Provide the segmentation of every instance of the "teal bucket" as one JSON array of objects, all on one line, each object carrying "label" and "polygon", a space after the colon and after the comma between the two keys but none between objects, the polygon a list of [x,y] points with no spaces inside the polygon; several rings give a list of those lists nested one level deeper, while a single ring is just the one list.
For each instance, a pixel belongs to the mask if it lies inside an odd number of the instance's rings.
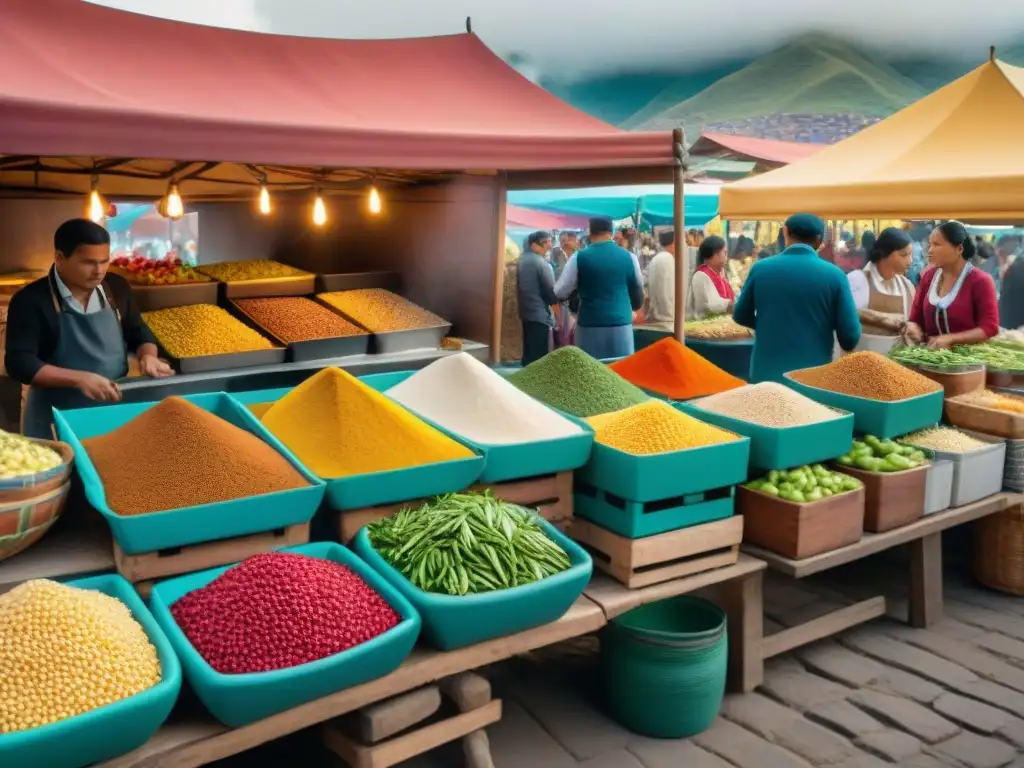
[{"label": "teal bucket", "polygon": [[609,714],[622,726],[638,734],[655,738],[678,739],[690,737],[707,729],[718,716],[725,692],[728,649],[726,617],[722,610],[710,602],[690,596],[680,596],[639,607],[611,621],[601,636],[601,663],[603,682]]}]

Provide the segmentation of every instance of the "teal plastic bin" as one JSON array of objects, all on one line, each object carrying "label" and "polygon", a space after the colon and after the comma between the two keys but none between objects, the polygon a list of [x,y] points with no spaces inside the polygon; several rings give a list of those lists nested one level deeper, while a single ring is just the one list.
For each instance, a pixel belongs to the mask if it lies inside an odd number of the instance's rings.
[{"label": "teal plastic bin", "polygon": [[660,502],[641,503],[618,497],[582,483],[577,483],[574,495],[574,514],[627,538],[636,539],[720,520],[732,516],[735,504],[735,490],[732,486],[707,493],[700,493],[670,499]]},{"label": "teal plastic bin", "polygon": [[73,717],[33,729],[0,735],[0,766],[12,768],[82,768],[111,759],[140,747],[152,737],[168,717],[178,697],[182,680],[181,666],[165,634],[132,586],[121,576],[112,574],[69,581],[68,586],[97,591],[118,599],[126,605],[144,630],[157,651],[161,668],[161,679],[155,686],[128,698]]},{"label": "teal plastic bin", "polygon": [[513,588],[463,596],[453,596],[425,592],[416,587],[377,553],[370,542],[367,527],[361,529],[353,544],[355,551],[409,600],[422,617],[424,639],[432,646],[441,650],[454,650],[495,638],[523,631],[555,621],[565,614],[582,593],[592,576],[593,565],[590,555],[577,544],[545,521],[541,520],[545,533],[567,552],[570,558],[570,568],[540,581]]},{"label": "teal plastic bin", "polygon": [[730,341],[713,341],[687,337],[684,344],[718,367],[730,374],[745,381],[750,381],[750,364],[754,343],[754,339],[745,339]]},{"label": "teal plastic bin", "polygon": [[667,453],[639,456],[623,452],[595,441],[588,463],[576,472],[576,479],[596,488],[622,498],[641,503],[657,501],[736,485],[746,481],[750,451],[750,438],[738,436],[736,441]]},{"label": "teal plastic bin", "polygon": [[892,438],[937,425],[942,420],[944,395],[943,390],[898,401],[886,402],[848,395],[806,385],[794,380],[790,374],[785,374],[785,384],[815,401],[854,414],[854,431],[860,434],[870,434],[883,439]]},{"label": "teal plastic bin", "polygon": [[728,647],[726,618],[722,610],[710,602],[690,596],[682,596],[642,606],[612,620],[601,635],[601,668],[607,706],[612,717],[625,728],[645,736],[670,739],[688,738],[706,730],[718,716],[723,700],[726,682]]},{"label": "teal plastic bin", "polygon": [[[325,498],[329,507],[337,511],[389,504],[435,496],[464,490],[476,482],[484,471],[485,457],[470,444],[433,423],[425,420],[437,429],[473,450],[477,456],[401,469],[377,472],[332,479],[323,478],[326,488]],[[244,405],[276,402],[293,388],[238,392],[229,395]],[[279,440],[261,426],[272,444],[287,450]]]},{"label": "teal plastic bin", "polygon": [[[184,399],[257,436],[279,451],[311,485],[307,487],[179,509],[131,516],[119,516],[108,507],[102,482],[81,441],[116,429],[155,405],[156,402],[95,407],[67,411],[53,410],[59,437],[72,446],[76,457],[75,465],[82,480],[87,499],[105,518],[117,543],[126,554],[151,552],[198,543],[280,529],[311,522],[324,496],[325,485],[301,465],[294,456],[263,428],[251,412],[223,392],[186,396]],[[183,484],[190,478],[182,477]]]},{"label": "teal plastic bin", "polygon": [[402,619],[397,626],[367,642],[326,658],[289,668],[267,672],[230,675],[217,672],[200,656],[173,619],[170,609],[181,597],[206,585],[233,566],[221,567],[163,581],[153,588],[150,600],[153,613],[180,659],[187,679],[201,701],[216,719],[231,727],[238,727],[389,674],[400,666],[412,651],[420,631],[421,620],[413,606],[383,578],[340,544],[326,542],[291,547],[281,551],[329,560],[348,567],[384,598]]},{"label": "teal plastic bin", "polygon": [[361,381],[375,390],[382,393],[395,386],[401,383],[417,372],[413,370],[400,371],[384,373],[370,374],[363,376],[357,377]]},{"label": "teal plastic bin", "polygon": [[741,420],[702,409],[697,402],[676,405],[680,410],[702,421],[750,438],[750,467],[763,470],[784,469],[828,461],[849,452],[852,444],[855,418],[852,413],[837,414],[837,419],[820,423],[790,427],[770,427]]}]

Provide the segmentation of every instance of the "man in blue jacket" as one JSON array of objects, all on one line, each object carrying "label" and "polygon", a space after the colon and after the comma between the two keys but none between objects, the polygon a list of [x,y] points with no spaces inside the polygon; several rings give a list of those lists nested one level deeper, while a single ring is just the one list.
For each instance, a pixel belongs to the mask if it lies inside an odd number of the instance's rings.
[{"label": "man in blue jacket", "polygon": [[526,243],[527,247],[520,256],[517,265],[517,290],[518,308],[522,324],[523,350],[521,362],[524,367],[546,355],[551,350],[554,321],[551,306],[557,303],[554,288],[554,269],[545,257],[552,244],[552,236],[544,231],[537,231],[530,234]]},{"label": "man in blue jacket", "polygon": [[734,321],[756,331],[749,380],[754,383],[765,381],[783,382],[783,374],[795,370],[823,365],[831,362],[836,338],[844,351],[853,351],[860,339],[862,329],[846,275],[837,267],[820,258],[817,252],[823,242],[824,224],[816,215],[797,214],[790,217],[784,224],[785,250],[775,257],[757,262],[751,270],[734,309]]},{"label": "man in blue jacket", "polygon": [[590,245],[570,258],[556,284],[555,291],[560,300],[567,300],[574,290],[578,291],[579,305],[575,335],[575,344],[596,359],[608,359],[628,356],[634,352],[633,312],[641,308],[644,300],[643,280],[636,256],[613,242],[613,223],[610,218],[601,217],[590,220]]}]

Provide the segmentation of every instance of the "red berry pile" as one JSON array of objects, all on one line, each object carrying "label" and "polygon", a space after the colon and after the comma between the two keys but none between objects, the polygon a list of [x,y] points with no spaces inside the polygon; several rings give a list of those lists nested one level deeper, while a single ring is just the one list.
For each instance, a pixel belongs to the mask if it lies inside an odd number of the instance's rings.
[{"label": "red berry pile", "polygon": [[348,568],[330,561],[295,554],[273,553],[255,556],[230,569],[201,589],[188,593],[171,606],[171,614],[197,652],[215,671],[226,674],[253,673],[284,669],[330,656],[365,642],[398,625],[400,616],[367,584]]}]

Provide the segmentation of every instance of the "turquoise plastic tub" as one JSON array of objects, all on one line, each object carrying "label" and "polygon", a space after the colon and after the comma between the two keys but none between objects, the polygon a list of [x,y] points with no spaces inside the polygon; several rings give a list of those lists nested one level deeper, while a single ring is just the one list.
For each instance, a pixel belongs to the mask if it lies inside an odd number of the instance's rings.
[{"label": "turquoise plastic tub", "polygon": [[416,587],[377,553],[371,544],[367,528],[361,529],[353,544],[355,550],[369,565],[381,574],[413,604],[422,618],[424,639],[439,650],[454,650],[495,638],[520,632],[555,621],[565,614],[582,593],[592,576],[593,565],[590,555],[578,545],[545,521],[541,520],[545,533],[567,552],[572,562],[568,570],[534,583],[503,590],[463,596],[452,596],[425,592]]},{"label": "turquoise plastic tub", "polygon": [[790,427],[772,427],[760,425],[704,410],[697,403],[676,404],[680,410],[702,421],[751,438],[750,465],[754,468],[763,470],[784,469],[831,460],[848,452],[852,444],[855,418],[852,413],[837,414],[838,419],[814,424]]},{"label": "turquoise plastic tub", "polygon": [[[279,451],[310,483],[309,487],[161,512],[129,516],[116,515],[108,506],[102,482],[81,441],[113,431],[153,406],[155,402],[95,407],[68,411],[53,410],[59,436],[74,448],[76,458],[75,465],[82,480],[87,499],[106,519],[118,544],[128,554],[158,551],[175,547],[274,530],[307,523],[314,517],[325,493],[324,484],[301,465],[296,458],[262,427],[253,414],[224,393],[212,393],[184,397],[188,401],[257,436]],[[145,467],[140,469],[140,482],[144,480]],[[182,476],[182,483],[188,483],[190,478]]]},{"label": "turquoise plastic tub", "polygon": [[574,514],[627,538],[636,539],[728,518],[734,513],[735,493],[733,487],[706,494],[700,493],[647,504],[626,500],[582,484],[577,484],[574,500]]},{"label": "turquoise plastic tub", "polygon": [[371,387],[375,390],[382,393],[406,380],[417,371],[412,370],[373,374],[358,377],[360,381]]},{"label": "turquoise plastic tub", "polygon": [[739,484],[746,481],[750,451],[750,438],[738,436],[737,441],[666,453],[640,456],[626,453],[595,441],[588,463],[576,472],[576,479],[596,488],[631,501],[645,503],[694,494]]},{"label": "turquoise plastic tub", "polygon": [[754,342],[753,338],[729,341],[715,341],[690,338],[686,338],[685,345],[718,367],[730,374],[745,381],[750,381],[750,364]]},{"label": "turquoise plastic tub", "polygon": [[0,735],[0,766],[12,768],[81,768],[108,760],[140,747],[152,737],[168,717],[178,697],[182,680],[181,666],[165,634],[132,586],[121,576],[113,574],[69,581],[67,585],[97,591],[120,600],[130,609],[133,616],[142,626],[157,651],[161,667],[161,680],[154,686],[133,696],[77,716],[29,730]]},{"label": "turquoise plastic tub", "polygon": [[854,429],[857,433],[874,435],[882,439],[892,438],[937,425],[941,421],[943,413],[944,392],[941,388],[935,392],[898,401],[886,402],[848,395],[806,385],[796,381],[789,374],[785,374],[785,384],[817,402],[852,413],[854,417]]},{"label": "turquoise plastic tub", "polygon": [[412,651],[420,631],[421,619],[408,600],[377,573],[340,544],[327,542],[296,546],[281,551],[329,560],[347,566],[383,597],[402,619],[397,626],[365,643],[329,657],[290,668],[268,672],[230,675],[217,672],[200,656],[173,619],[169,608],[183,596],[205,586],[232,566],[225,566],[171,579],[157,584],[153,589],[150,600],[153,613],[180,659],[188,682],[213,716],[229,727],[238,727],[389,674],[400,666]]},{"label": "turquoise plastic tub", "polygon": [[[424,418],[427,423],[473,450],[477,455],[467,458],[333,479],[323,478],[326,488],[325,497],[329,507],[337,511],[389,504],[461,491],[475,483],[484,471],[485,457],[466,441]],[[284,388],[236,393],[229,395],[243,405],[276,402],[293,389]],[[287,451],[279,440],[260,426],[273,444]]]}]

